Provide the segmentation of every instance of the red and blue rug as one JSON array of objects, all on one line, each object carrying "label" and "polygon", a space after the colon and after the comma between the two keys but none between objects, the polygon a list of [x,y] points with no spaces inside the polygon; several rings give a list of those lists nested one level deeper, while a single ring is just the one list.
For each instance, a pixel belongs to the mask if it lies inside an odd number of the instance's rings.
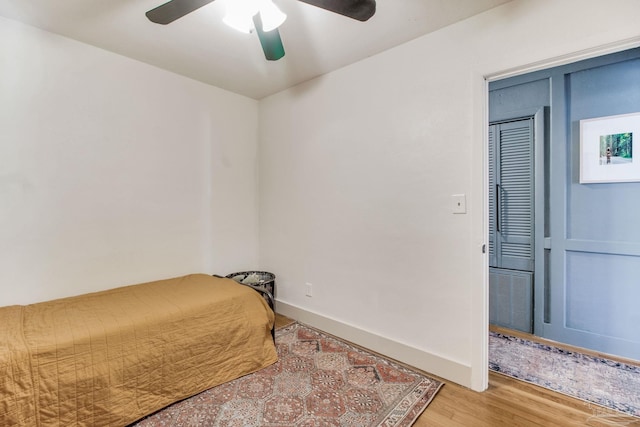
[{"label": "red and blue rug", "polygon": [[276,342],[279,358],[277,363],[260,371],[214,388],[175,404],[140,421],[136,425],[140,427],[178,426],[309,427],[367,427],[371,426],[404,427],[411,426],[436,395],[442,383],[378,355],[368,352],[323,332],[298,323],[276,330]]}]

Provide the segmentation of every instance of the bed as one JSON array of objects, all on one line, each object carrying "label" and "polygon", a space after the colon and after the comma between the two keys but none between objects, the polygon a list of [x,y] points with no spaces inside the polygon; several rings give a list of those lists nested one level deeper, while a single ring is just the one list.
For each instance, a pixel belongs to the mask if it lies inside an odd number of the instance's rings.
[{"label": "bed", "polygon": [[136,285],[30,305],[0,307],[0,426],[125,426],[172,403],[212,387],[269,366],[277,360],[272,334],[274,319],[273,311],[259,293],[230,279],[196,274]]}]

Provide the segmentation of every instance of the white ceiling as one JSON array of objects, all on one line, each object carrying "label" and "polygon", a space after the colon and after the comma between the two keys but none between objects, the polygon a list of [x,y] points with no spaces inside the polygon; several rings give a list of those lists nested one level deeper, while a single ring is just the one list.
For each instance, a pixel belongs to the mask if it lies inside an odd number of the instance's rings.
[{"label": "white ceiling", "polygon": [[266,61],[256,35],[237,32],[222,23],[226,0],[217,0],[166,26],[155,24],[147,20],[145,13],[167,0],[0,0],[0,15],[16,20],[184,75],[252,98],[258,99],[360,60],[504,3],[511,0],[377,0],[377,12],[369,21],[359,22],[295,0],[274,0],[289,17],[279,30],[287,54],[280,61]]}]

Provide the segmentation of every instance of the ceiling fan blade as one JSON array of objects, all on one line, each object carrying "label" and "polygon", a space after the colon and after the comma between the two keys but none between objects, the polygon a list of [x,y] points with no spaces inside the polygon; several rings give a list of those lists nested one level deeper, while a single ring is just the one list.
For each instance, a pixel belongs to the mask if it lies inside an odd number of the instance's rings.
[{"label": "ceiling fan blade", "polygon": [[172,0],[145,13],[147,17],[152,22],[165,25],[170,23],[210,3],[215,0]]},{"label": "ceiling fan blade", "polygon": [[282,42],[279,32],[277,28],[268,32],[263,31],[262,26],[262,21],[259,13],[253,17],[254,25],[264,53],[267,60],[274,61],[281,59],[285,54],[284,48]]},{"label": "ceiling fan blade", "polygon": [[299,0],[305,3],[351,18],[361,21],[366,21],[374,15],[376,10],[376,0]]}]

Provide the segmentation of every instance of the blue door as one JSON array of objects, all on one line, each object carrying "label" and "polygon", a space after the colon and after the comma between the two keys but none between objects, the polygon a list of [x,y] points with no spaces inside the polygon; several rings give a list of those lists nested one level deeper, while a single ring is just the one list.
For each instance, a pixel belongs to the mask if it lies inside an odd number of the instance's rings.
[{"label": "blue door", "polygon": [[489,129],[489,248],[490,322],[496,325],[531,333],[533,330],[534,218],[534,117],[526,117],[492,124]]}]

